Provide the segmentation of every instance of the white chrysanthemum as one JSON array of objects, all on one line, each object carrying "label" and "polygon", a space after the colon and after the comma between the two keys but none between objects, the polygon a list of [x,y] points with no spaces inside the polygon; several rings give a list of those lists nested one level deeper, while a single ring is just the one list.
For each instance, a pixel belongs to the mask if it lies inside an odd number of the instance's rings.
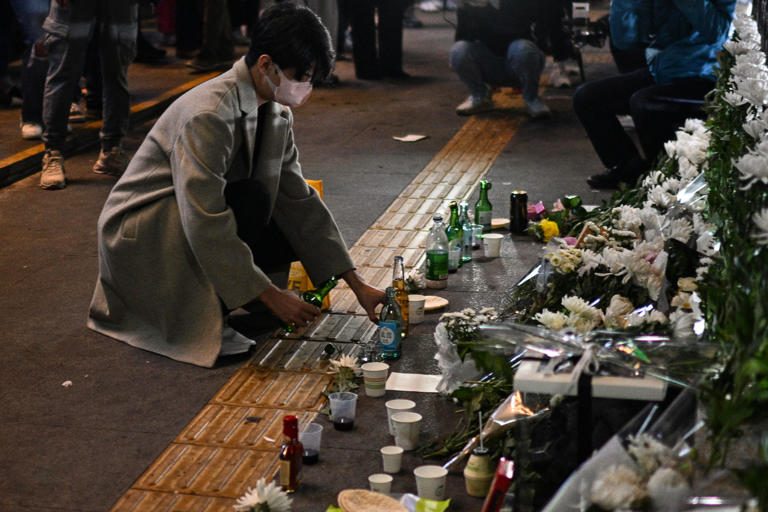
[{"label": "white chrysanthemum", "polygon": [[[735,57],[735,65],[746,64],[750,64],[762,66],[765,66],[765,54],[761,51],[756,52],[751,52],[744,54],[739,55]],[[768,68],[765,69],[768,71]]]},{"label": "white chrysanthemum", "polygon": [[592,484],[590,495],[591,502],[606,510],[620,510],[631,509],[646,497],[646,493],[643,487],[641,477],[636,472],[624,465],[612,465],[605,469]]},{"label": "white chrysanthemum", "polygon": [[680,178],[683,182],[688,183],[698,176],[700,173],[699,167],[692,163],[688,160],[681,157],[678,161],[678,173]]},{"label": "white chrysanthemum", "polygon": [[750,40],[743,40],[741,41],[728,41],[724,43],[724,49],[732,55],[736,56],[749,53],[754,52],[760,51],[760,44]]},{"label": "white chrysanthemum", "polygon": [[687,218],[679,218],[670,221],[665,224],[662,229],[662,234],[666,240],[676,240],[682,243],[687,243],[693,233],[693,225]]},{"label": "white chrysanthemum", "polygon": [[602,258],[600,254],[590,250],[582,250],[582,261],[581,265],[578,270],[578,275],[581,276],[592,272],[599,267],[602,263]]},{"label": "white chrysanthemum", "polygon": [[744,189],[750,188],[756,182],[761,182],[768,185],[768,157],[756,152],[751,152],[744,155],[734,162],[734,165],[741,174],[741,179],[746,182]]},{"label": "white chrysanthemum", "polygon": [[703,120],[695,118],[689,118],[685,121],[683,129],[687,132],[691,133],[704,132],[708,130]]},{"label": "white chrysanthemum", "polygon": [[358,360],[357,356],[350,356],[346,354],[342,354],[338,360],[329,360],[333,370],[337,372],[342,368],[348,368],[356,373],[359,371]]},{"label": "white chrysanthemum", "polygon": [[569,312],[567,323],[569,327],[571,327],[578,332],[584,334],[592,330],[601,325],[603,318],[603,313],[598,309],[591,306],[581,298],[574,296],[567,296],[562,299],[562,304]]},{"label": "white chrysanthemum", "polygon": [[565,296],[562,300],[562,305],[570,312],[579,315],[594,316],[598,310],[589,305],[588,303],[579,297],[575,296]]},{"label": "white chrysanthemum", "polygon": [[649,190],[646,204],[662,209],[668,208],[675,200],[675,196],[667,192],[664,186],[660,185]]},{"label": "white chrysanthemum", "polygon": [[612,296],[608,308],[606,308],[604,322],[606,327],[616,329],[624,329],[627,325],[627,316],[633,311],[634,306],[630,300],[620,295],[617,294]]},{"label": "white chrysanthemum", "polygon": [[639,214],[640,210],[637,208],[627,205],[621,205],[614,208],[613,213],[618,215],[618,217],[615,224],[618,229],[636,232],[638,231],[642,224],[642,220]]},{"label": "white chrysanthemum", "polygon": [[709,141],[708,137],[700,136],[697,134],[690,134],[681,130],[676,133],[677,137],[676,151],[677,155],[685,157],[693,163],[698,164],[702,163],[706,158],[706,154]]},{"label": "white chrysanthemum", "polygon": [[542,312],[538,313],[534,316],[534,319],[549,329],[557,331],[562,329],[567,325],[568,318],[565,314],[558,312],[552,312],[545,308]]},{"label": "white chrysanthemum", "polygon": [[687,310],[691,310],[692,308],[690,300],[692,295],[688,292],[680,291],[673,297],[671,303],[670,303],[672,307],[679,308]]},{"label": "white chrysanthemum", "polygon": [[627,276],[631,278],[634,283],[647,289],[652,300],[657,300],[664,282],[668,255],[663,249],[663,240],[659,239],[653,242],[641,242],[631,251],[627,251],[623,256],[623,263],[626,269]]},{"label": "white chrysanthemum", "polygon": [[752,218],[756,229],[752,236],[752,237],[759,245],[768,245],[768,209],[764,208],[755,213]]},{"label": "white chrysanthemum", "polygon": [[768,69],[763,63],[753,63],[751,57],[743,58],[747,56],[745,55],[736,59],[736,64],[731,68],[731,72],[734,78],[734,82],[739,83],[744,80],[763,79],[768,75]]},{"label": "white chrysanthemum", "polygon": [[760,76],[756,77],[752,77],[739,79],[736,83],[737,93],[746,99],[750,103],[755,106],[761,107],[768,103],[768,81],[765,77]]},{"label": "white chrysanthemum", "polygon": [[642,184],[643,188],[649,189],[654,187],[658,185],[664,181],[665,177],[660,171],[656,170],[651,170],[643,180]]},{"label": "white chrysanthemum", "polygon": [[648,323],[655,324],[659,324],[666,325],[669,321],[668,317],[660,311],[654,309],[647,315]]},{"label": "white chrysanthemum", "polygon": [[743,130],[751,137],[756,140],[760,140],[768,128],[768,124],[764,120],[760,119],[752,119],[742,124]]},{"label": "white chrysanthemum", "polygon": [[291,507],[292,499],[273,482],[266,484],[265,479],[261,478],[257,483],[256,488],[249,488],[245,494],[239,498],[234,506],[235,511],[240,512],[291,512]]},{"label": "white chrysanthemum", "polygon": [[726,92],[723,96],[724,101],[725,101],[730,105],[734,107],[738,107],[747,104],[748,100],[742,95],[738,93],[734,92]]},{"label": "white chrysanthemum", "polygon": [[636,436],[630,436],[627,451],[634,459],[638,464],[645,475],[651,475],[660,467],[673,465],[675,460],[674,455],[670,448],[665,445],[652,436],[644,433]]}]

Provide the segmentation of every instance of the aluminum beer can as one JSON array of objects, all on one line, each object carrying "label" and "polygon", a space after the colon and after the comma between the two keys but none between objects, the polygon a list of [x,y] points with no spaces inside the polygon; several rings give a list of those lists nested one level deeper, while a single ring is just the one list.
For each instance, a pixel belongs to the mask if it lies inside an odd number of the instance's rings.
[{"label": "aluminum beer can", "polygon": [[526,191],[520,190],[515,190],[510,193],[510,201],[509,228],[510,232],[517,234],[524,234],[528,225],[527,202],[528,197]]}]

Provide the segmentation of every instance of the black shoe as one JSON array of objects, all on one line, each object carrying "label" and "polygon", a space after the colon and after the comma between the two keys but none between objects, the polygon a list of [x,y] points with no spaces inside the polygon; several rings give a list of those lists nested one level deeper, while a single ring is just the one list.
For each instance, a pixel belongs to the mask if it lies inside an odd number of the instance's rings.
[{"label": "black shoe", "polygon": [[408,80],[412,78],[412,76],[406,72],[402,70],[397,70],[399,71],[395,71],[386,73],[386,76],[393,79],[398,80]]},{"label": "black shoe", "polygon": [[591,176],[587,179],[587,183],[594,189],[618,189],[622,183],[630,186],[634,186],[639,178],[644,172],[644,162],[638,160],[622,167],[616,166],[600,174],[596,174]]},{"label": "black shoe", "polygon": [[229,69],[233,65],[233,60],[220,60],[208,61],[195,58],[195,59],[186,62],[185,65],[190,68],[192,68],[192,73],[202,73]]}]

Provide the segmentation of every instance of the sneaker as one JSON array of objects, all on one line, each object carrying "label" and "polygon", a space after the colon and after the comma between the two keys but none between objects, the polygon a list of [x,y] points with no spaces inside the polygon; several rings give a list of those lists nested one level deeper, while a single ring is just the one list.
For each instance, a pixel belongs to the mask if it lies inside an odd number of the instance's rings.
[{"label": "sneaker", "polygon": [[38,140],[42,138],[43,128],[41,124],[28,122],[21,124],[21,135],[22,139],[27,140]]},{"label": "sneaker", "polygon": [[252,346],[257,345],[255,341],[248,338],[239,333],[229,326],[224,326],[222,333],[222,344],[220,349],[219,356],[227,356],[241,354],[247,352]]},{"label": "sneaker", "polygon": [[487,96],[480,98],[470,95],[462,103],[456,107],[456,113],[459,115],[470,115],[495,110],[496,107],[491,97]]},{"label": "sneaker", "polygon": [[555,63],[549,75],[549,86],[556,88],[570,88],[572,84],[565,68],[565,62],[560,61]]},{"label": "sneaker", "polygon": [[86,121],[86,115],[79,103],[72,102],[69,113],[69,123],[82,123]]},{"label": "sneaker", "polygon": [[54,150],[47,150],[43,157],[41,178],[40,181],[40,187],[47,190],[62,189],[66,186],[65,172],[64,167],[64,160],[60,151]]},{"label": "sneaker", "polygon": [[539,119],[546,118],[551,116],[551,111],[547,105],[539,98],[534,99],[534,100],[526,102],[526,108],[528,113],[532,119]]},{"label": "sneaker", "polygon": [[99,157],[92,169],[94,173],[100,174],[104,174],[117,177],[121,176],[124,172],[127,166],[128,159],[126,153],[119,147],[117,146],[112,148],[109,152],[100,151]]}]

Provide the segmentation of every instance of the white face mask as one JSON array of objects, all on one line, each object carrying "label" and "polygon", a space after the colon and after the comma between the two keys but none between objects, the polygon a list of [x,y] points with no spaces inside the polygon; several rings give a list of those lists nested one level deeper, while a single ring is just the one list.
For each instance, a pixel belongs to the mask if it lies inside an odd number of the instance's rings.
[{"label": "white face mask", "polygon": [[275,101],[283,105],[293,108],[300,106],[307,100],[312,90],[312,86],[311,82],[301,82],[294,80],[288,79],[277,65],[273,63],[277,71],[280,78],[280,85],[275,85],[267,74],[265,75],[273,92]]}]

